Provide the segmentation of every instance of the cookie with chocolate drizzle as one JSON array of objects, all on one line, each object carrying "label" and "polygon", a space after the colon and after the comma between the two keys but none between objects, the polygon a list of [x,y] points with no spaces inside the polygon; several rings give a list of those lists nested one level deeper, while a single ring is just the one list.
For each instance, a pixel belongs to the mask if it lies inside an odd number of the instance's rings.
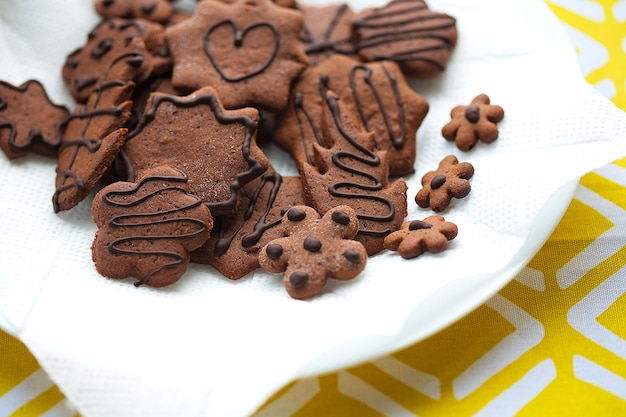
[{"label": "cookie with chocolate drizzle", "polygon": [[[72,96],[79,102],[85,102],[93,90],[99,87],[103,80],[109,80],[113,79],[139,82],[147,78],[154,72],[164,72],[171,68],[171,60],[165,41],[163,28],[160,24],[140,19],[131,20],[116,18],[108,18],[100,21],[89,34],[86,44],[68,55],[62,69],[62,76],[68,85]],[[122,60],[126,62],[125,66],[115,65]]]},{"label": "cookie with chocolate drizzle", "polygon": [[258,256],[260,248],[271,240],[282,236],[282,232],[279,226],[285,209],[294,206],[304,204],[304,200],[300,178],[296,177],[284,177],[270,168],[265,174],[243,187],[242,194],[242,202],[236,214],[227,216],[217,216],[210,239],[200,248],[191,254],[191,261],[206,264],[210,264],[226,277],[230,279],[238,279],[259,267]]},{"label": "cookie with chocolate drizzle", "polygon": [[356,118],[333,92],[325,88],[321,88],[324,99],[323,115],[320,133],[323,143],[313,145],[313,164],[302,165],[301,175],[306,202],[322,213],[337,205],[349,205],[355,209],[359,222],[358,232],[355,239],[362,242],[370,256],[383,250],[383,241],[386,236],[399,228],[407,214],[407,203],[406,199],[407,185],[402,177],[390,183],[388,176],[387,152],[375,150],[373,133],[363,130],[359,125]]},{"label": "cookie with chocolate drizzle", "polygon": [[120,159],[126,160],[125,167],[128,180],[132,181],[140,171],[164,164],[183,170],[189,178],[190,192],[200,197],[214,215],[235,213],[239,203],[241,189],[247,183],[260,176],[267,170],[269,163],[265,155],[256,144],[256,133],[258,125],[258,110],[249,107],[236,110],[225,110],[215,90],[210,87],[204,87],[187,96],[180,96],[154,92],[150,97],[145,112],[135,129],[129,134]]},{"label": "cookie with chocolate drizzle", "polygon": [[413,172],[416,155],[417,132],[429,110],[429,103],[410,87],[397,64],[390,61],[363,63],[347,56],[335,55],[308,71],[294,84],[287,108],[277,117],[275,136],[275,142],[293,156],[297,164],[312,164],[313,145],[322,143],[319,125],[324,105],[324,97],[320,93],[321,80],[340,97],[341,102],[354,114],[363,129],[374,132],[374,150],[387,152],[390,176],[406,175]]},{"label": "cookie with chocolate drizzle", "polygon": [[445,70],[452,50],[456,45],[458,37],[458,32],[455,18],[450,15],[431,10],[423,0],[392,0],[386,6],[364,10],[359,14],[353,24],[356,52],[365,61],[391,60],[398,63],[406,75],[416,78],[431,78],[440,74]]},{"label": "cookie with chocolate drizzle", "polygon": [[276,5],[269,0],[238,0],[231,5],[218,1],[206,0],[199,3],[192,16],[185,21],[167,28],[166,36],[174,61],[172,81],[175,88],[185,90],[194,90],[210,84],[221,97],[225,107],[229,109],[251,106],[270,111],[279,111],[283,109],[288,98],[291,81],[305,70],[309,61],[300,44],[298,37],[302,28],[303,18],[300,12]]},{"label": "cookie with chocolate drizzle", "polygon": [[93,220],[98,228],[92,246],[92,255],[96,268],[101,275],[113,279],[136,278],[135,286],[144,285],[155,287],[163,287],[176,283],[186,271],[189,260],[189,253],[199,247],[208,239],[213,223],[210,212],[198,197],[190,194],[186,175],[182,171],[166,166],[160,166],[142,173],[134,183],[124,182],[115,182],[102,189],[94,199],[92,209]]}]

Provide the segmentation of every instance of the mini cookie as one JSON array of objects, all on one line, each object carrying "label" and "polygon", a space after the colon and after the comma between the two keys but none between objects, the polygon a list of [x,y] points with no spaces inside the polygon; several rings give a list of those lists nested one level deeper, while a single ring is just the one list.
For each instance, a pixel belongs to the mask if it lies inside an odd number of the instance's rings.
[{"label": "mini cookie", "polygon": [[355,56],[354,46],[352,40],[352,23],[356,15],[349,6],[345,4],[336,4],[324,6],[313,6],[302,4],[298,4],[296,8],[303,13],[304,19],[304,26],[300,39],[303,45],[304,49],[310,60],[310,66],[315,66],[324,60],[334,55],[339,54],[351,56]]},{"label": "mini cookie", "polygon": [[37,81],[30,80],[17,87],[0,80],[0,147],[9,159],[13,159],[26,156],[30,151],[48,156],[56,156],[60,141],[57,130],[59,126],[69,115],[68,109],[63,106],[56,105],[50,101],[43,86]]},{"label": "mini cookie", "polygon": [[354,208],[359,220],[359,227],[356,239],[364,245],[369,256],[383,250],[383,240],[389,233],[398,229],[407,215],[406,184],[403,177],[389,183],[386,152],[375,150],[373,134],[362,129],[358,124],[355,117],[331,91],[325,93],[325,102],[321,130],[322,143],[313,145],[313,164],[302,166],[301,175],[306,202],[322,214],[337,205],[348,205]]},{"label": "mini cookie", "polygon": [[365,61],[393,60],[399,64],[406,75],[417,78],[429,78],[439,75],[446,68],[450,54],[457,42],[458,33],[455,19],[449,15],[430,10],[423,0],[392,0],[386,6],[365,10],[358,15],[353,25],[356,42],[356,49],[360,57]]},{"label": "mini cookie", "polygon": [[454,239],[458,233],[458,228],[454,223],[448,222],[441,216],[431,216],[421,220],[407,221],[402,225],[400,230],[394,232],[385,238],[385,248],[393,251],[397,251],[403,258],[408,259],[414,258],[425,252],[438,253],[444,251],[448,246],[448,241]]},{"label": "mini cookie", "polygon": [[270,111],[279,111],[283,109],[288,99],[291,81],[305,70],[308,60],[298,40],[303,20],[302,14],[292,9],[277,6],[268,0],[238,0],[232,4],[225,4],[219,1],[205,0],[198,4],[192,16],[179,24],[167,28],[166,35],[174,61],[173,74],[173,84],[177,89],[194,90],[210,84],[221,97],[225,107],[230,109],[251,106]]},{"label": "mini cookie", "polygon": [[95,0],[95,8],[98,13],[105,17],[134,18],[140,18],[157,22],[165,22],[169,20],[173,13],[172,0]]},{"label": "mini cookie", "polygon": [[152,93],[142,119],[129,136],[122,152],[131,171],[128,178],[132,180],[133,174],[158,165],[168,165],[183,170],[189,178],[189,185],[192,194],[198,195],[209,208],[213,215],[234,213],[237,208],[242,186],[266,172],[269,162],[255,142],[259,111],[250,107],[236,110],[225,110],[215,90],[208,86],[184,97],[160,93]]},{"label": "mini cookie", "polygon": [[[90,33],[86,44],[73,52],[67,57],[62,72],[63,79],[68,83],[72,96],[79,102],[86,101],[93,89],[98,87],[103,80],[143,81],[154,71],[159,72],[165,71],[171,67],[171,60],[164,38],[163,27],[158,24],[144,20],[130,20],[114,18],[103,19]],[[122,61],[127,65],[120,65]]]},{"label": "mini cookie", "polygon": [[421,181],[423,188],[419,190],[415,197],[415,201],[420,207],[425,208],[429,207],[436,212],[440,212],[446,209],[449,205],[452,198],[464,198],[469,194],[471,187],[469,180],[474,175],[474,168],[470,163],[466,162],[459,163],[457,158],[453,155],[448,155],[441,161],[437,170],[429,172],[423,176]]},{"label": "mini cookie", "polygon": [[473,99],[469,106],[459,105],[452,109],[451,114],[451,121],[442,128],[442,134],[447,140],[454,141],[456,145],[460,150],[467,151],[471,150],[479,140],[488,143],[495,141],[498,137],[499,132],[496,123],[500,122],[504,116],[504,110],[499,106],[490,104],[490,100],[487,95],[481,94]]},{"label": "mini cookie", "polygon": [[340,99],[349,110],[356,115],[363,129],[375,132],[374,146],[377,151],[387,151],[390,176],[398,176],[412,173],[416,155],[417,131],[429,110],[429,103],[410,87],[397,64],[390,61],[384,61],[364,64],[346,56],[335,55],[309,70],[293,85],[290,100],[286,109],[277,119],[275,135],[275,142],[293,156],[297,163],[304,161],[311,163],[313,144],[321,143],[319,124],[321,119],[324,99],[321,86],[322,80],[327,87],[339,95]]},{"label": "mini cookie", "polygon": [[259,267],[258,256],[260,248],[270,241],[282,236],[282,231],[279,227],[284,210],[289,207],[304,204],[304,198],[302,194],[302,185],[298,177],[284,177],[270,169],[269,171],[245,186],[242,193],[242,201],[236,215],[218,216],[215,220],[215,225],[210,239],[200,248],[191,254],[193,262],[208,263],[229,279],[238,279]]},{"label": "mini cookie", "polygon": [[126,124],[130,118],[132,104],[130,100],[134,87],[134,83],[117,80],[105,80],[93,91],[86,103],[78,105],[61,127],[61,143],[57,158],[55,189],[52,199],[55,212],[69,210],[85,199],[111,166],[125,140],[127,132]]},{"label": "mini cookie", "polygon": [[281,227],[285,236],[271,241],[260,250],[259,261],[262,268],[271,273],[284,273],[284,285],[290,296],[297,299],[304,299],[312,297],[320,293],[325,285],[328,278],[347,280],[355,278],[365,267],[368,258],[365,249],[359,242],[351,240],[359,229],[355,211],[350,206],[339,206],[330,210],[321,218],[313,208],[306,206],[295,206],[286,212],[281,223]]},{"label": "mini cookie", "polygon": [[135,183],[117,182],[102,189],[95,197],[92,208],[92,217],[98,228],[92,246],[92,255],[96,268],[101,275],[112,279],[137,278],[136,286],[143,284],[154,287],[162,287],[176,283],[186,270],[189,262],[189,253],[202,245],[208,238],[213,224],[210,212],[198,197],[189,194],[187,178],[182,171],[163,166],[154,168],[142,174]]}]

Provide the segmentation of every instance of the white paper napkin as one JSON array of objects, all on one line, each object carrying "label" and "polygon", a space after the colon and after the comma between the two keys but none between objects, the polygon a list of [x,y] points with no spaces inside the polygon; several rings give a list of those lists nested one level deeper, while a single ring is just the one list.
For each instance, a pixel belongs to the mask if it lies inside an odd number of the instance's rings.
[{"label": "white paper napkin", "polygon": [[[206,266],[194,265],[177,285],[164,289],[136,288],[127,282],[112,282],[97,275],[89,255],[95,227],[91,221],[89,200],[67,213],[52,213],[55,162],[36,155],[12,162],[0,156],[0,257],[0,326],[20,338],[83,416],[246,416],[290,380],[366,360],[428,335],[475,306],[506,283],[544,242],[570,200],[572,181],[592,169],[626,155],[626,116],[582,80],[574,51],[552,14],[541,1],[491,0],[432,0],[429,7],[457,16],[460,38],[447,72],[437,79],[413,84],[432,106],[420,131],[416,174],[408,177],[411,220],[432,214],[411,203],[424,173],[435,168],[443,156],[452,153],[476,167],[470,196],[455,203],[444,215],[459,226],[459,235],[445,253],[407,261],[388,251],[370,259],[366,271],[353,282],[330,282],[323,296],[305,302],[289,299],[279,278],[258,272],[233,283]],[[97,20],[90,1],[4,1],[0,3],[0,78],[18,85],[31,77],[42,80],[54,102],[72,104],[59,72],[67,54],[82,44]],[[482,92],[506,110],[498,141],[463,154],[439,134],[455,104],[466,104]],[[288,174],[292,165],[271,153],[277,168]],[[357,10],[384,1],[349,1]]]}]

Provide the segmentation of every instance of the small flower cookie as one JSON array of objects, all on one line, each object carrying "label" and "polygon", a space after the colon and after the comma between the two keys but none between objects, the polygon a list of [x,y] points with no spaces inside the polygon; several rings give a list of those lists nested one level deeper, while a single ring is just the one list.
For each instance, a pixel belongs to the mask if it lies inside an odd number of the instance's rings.
[{"label": "small flower cookie", "polygon": [[321,218],[313,208],[306,206],[294,206],[284,214],[281,226],[285,236],[271,241],[260,250],[259,263],[262,268],[271,273],[284,273],[284,285],[290,296],[296,299],[304,299],[312,297],[321,292],[328,278],[343,280],[349,280],[355,277],[366,267],[367,255],[364,245],[352,239],[358,231],[359,224],[355,210],[348,206],[338,206],[331,209]]},{"label": "small flower cookie", "polygon": [[431,171],[424,175],[421,181],[423,188],[419,190],[415,197],[415,201],[420,207],[425,208],[429,207],[436,212],[440,212],[446,209],[449,205],[452,198],[464,198],[469,194],[471,187],[469,180],[474,175],[474,166],[467,162],[459,163],[458,159],[453,155],[447,155],[440,163],[436,171]]},{"label": "small flower cookie", "polygon": [[474,98],[469,106],[460,105],[452,109],[451,114],[451,121],[442,128],[442,134],[448,141],[455,141],[456,146],[463,151],[470,151],[476,144],[480,140],[486,143],[490,143],[496,140],[499,132],[496,123],[500,122],[504,116],[504,110],[499,106],[490,104],[490,100],[487,95],[481,94]]},{"label": "small flower cookie", "polygon": [[425,252],[438,253],[444,251],[448,246],[448,242],[456,237],[458,233],[458,227],[453,223],[445,221],[444,217],[436,215],[428,217],[423,220],[414,220],[403,223],[400,230],[394,232],[386,237],[384,242],[387,249],[398,252],[403,258],[408,259],[414,258]]}]

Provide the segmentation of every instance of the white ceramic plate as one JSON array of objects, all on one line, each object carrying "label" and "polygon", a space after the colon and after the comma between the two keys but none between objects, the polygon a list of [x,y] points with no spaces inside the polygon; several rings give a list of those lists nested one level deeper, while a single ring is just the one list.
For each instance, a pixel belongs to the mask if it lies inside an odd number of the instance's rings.
[{"label": "white ceramic plate", "polygon": [[[193,265],[179,283],[168,289],[135,288],[127,282],[113,282],[98,276],[92,264],[89,250],[95,228],[91,221],[89,200],[67,213],[53,214],[50,200],[53,190],[55,162],[35,156],[12,162],[0,157],[0,225],[0,252],[3,256],[0,283],[0,326],[21,338],[84,416],[129,415],[246,415],[274,391],[293,379],[331,371],[384,355],[422,339],[452,323],[486,300],[515,276],[547,239],[568,205],[579,176],[616,155],[610,147],[615,119],[612,106],[582,81],[573,49],[553,15],[541,1],[479,0],[470,2],[431,0],[430,7],[458,18],[460,41],[445,74],[432,81],[411,83],[432,105],[419,134],[416,174],[407,177],[411,220],[432,214],[412,203],[422,175],[451,153],[476,166],[470,197],[454,203],[443,216],[459,225],[459,234],[447,252],[408,261],[389,251],[371,258],[365,272],[356,280],[344,283],[330,282],[322,296],[305,302],[289,299],[279,279],[259,271],[232,283],[207,266]],[[88,1],[0,3],[0,78],[18,84],[30,78],[42,80],[54,102],[71,103],[58,73],[67,53],[80,46],[97,19]],[[497,141],[463,154],[439,134],[455,104],[466,104],[479,93],[486,93],[507,112]],[[288,174],[291,165],[279,151],[269,153],[277,168]],[[383,4],[382,0],[348,1],[356,9]],[[555,171],[554,160],[568,160]]]}]

